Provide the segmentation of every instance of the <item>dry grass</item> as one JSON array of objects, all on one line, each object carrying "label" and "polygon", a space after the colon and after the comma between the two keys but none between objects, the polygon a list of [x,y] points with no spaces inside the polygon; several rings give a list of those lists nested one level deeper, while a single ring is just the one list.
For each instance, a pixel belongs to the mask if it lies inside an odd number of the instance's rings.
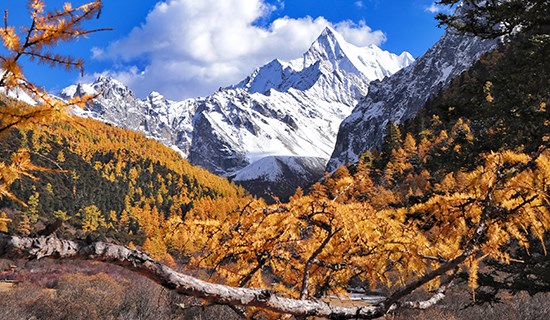
[{"label": "dry grass", "polygon": [[[0,288],[5,288],[0,297],[0,319],[10,319],[59,320],[63,319],[80,320],[89,320],[172,319],[192,320],[213,319],[233,320],[237,318],[231,309],[221,306],[205,306],[195,299],[179,295],[162,287],[147,279],[120,268],[100,263],[70,262],[61,265],[56,261],[12,262],[18,265],[17,270],[4,271],[4,278],[18,279],[20,283],[15,286],[0,283]],[[77,273],[68,273],[70,269],[77,270]],[[187,307],[183,310],[179,305],[183,305]]]},{"label": "dry grass", "polygon": [[15,284],[13,283],[0,282],[0,293],[7,292],[11,290],[15,287]]},{"label": "dry grass", "polygon": [[543,320],[550,319],[550,293],[539,293],[533,296],[523,292],[513,295],[506,293],[499,294],[500,303],[488,303],[477,305],[472,303],[472,297],[464,286],[460,286],[450,292],[446,298],[439,304],[425,311],[413,310],[405,310],[385,318],[388,320],[494,320]]},{"label": "dry grass", "polygon": [[[173,293],[148,280],[123,269],[104,264],[68,261],[64,263],[46,261],[0,263],[0,274],[4,271],[2,278],[9,278],[21,281],[18,285],[0,282],[0,319],[33,319],[37,320],[86,319],[124,319],[175,319],[196,320],[219,319],[227,320],[240,319],[234,312],[225,306],[205,306],[198,300]],[[467,288],[462,285],[452,289],[442,303],[426,311],[406,310],[387,316],[384,320],[543,320],[550,319],[550,293],[540,293],[534,296],[524,293],[499,295],[501,303],[469,306],[472,300]],[[426,293],[419,293],[414,297],[420,299],[427,297]],[[13,271],[14,263],[18,267]],[[77,273],[70,272],[75,269]]]}]

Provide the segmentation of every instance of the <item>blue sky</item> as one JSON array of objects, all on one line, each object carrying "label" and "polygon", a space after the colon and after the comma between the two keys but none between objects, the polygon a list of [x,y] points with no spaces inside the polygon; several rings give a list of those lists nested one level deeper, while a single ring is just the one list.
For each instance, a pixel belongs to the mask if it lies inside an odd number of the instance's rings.
[{"label": "blue sky", "polygon": [[[349,42],[362,46],[374,43],[384,49],[397,54],[407,51],[417,57],[423,54],[444,32],[438,27],[433,15],[441,9],[433,5],[433,0],[188,0],[158,1],[154,0],[104,0],[104,9],[99,20],[91,21],[85,25],[90,28],[109,27],[115,30],[94,34],[89,37],[59,48],[58,52],[79,56],[85,60],[86,74],[83,79],[75,72],[56,70],[26,62],[23,69],[29,78],[53,92],[76,82],[90,82],[101,73],[115,77],[131,87],[142,98],[152,91],[162,92],[169,99],[180,99],[208,94],[220,87],[238,82],[256,68],[275,58],[286,60],[300,57],[327,24],[343,34]],[[9,10],[10,24],[19,25],[26,22],[26,8],[23,0],[13,1],[3,1],[2,7]],[[48,9],[59,8],[66,0],[46,0]],[[72,1],[73,7],[87,1]]]}]

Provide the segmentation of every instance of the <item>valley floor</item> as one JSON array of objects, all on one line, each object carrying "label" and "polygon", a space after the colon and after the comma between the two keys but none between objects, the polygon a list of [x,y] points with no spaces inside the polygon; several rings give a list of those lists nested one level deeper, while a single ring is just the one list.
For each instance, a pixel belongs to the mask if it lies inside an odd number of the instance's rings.
[{"label": "valley floor", "polygon": [[[0,280],[17,280],[18,284],[0,282],[0,291],[2,295],[0,302],[0,319],[42,319],[46,320],[69,319],[187,319],[191,320],[214,319],[234,320],[242,318],[227,306],[208,306],[193,298],[180,296],[173,292],[165,290],[156,284],[121,268],[97,262],[59,261],[44,260],[27,262],[23,261],[0,260]],[[388,320],[508,320],[543,320],[550,314],[550,293],[541,293],[531,296],[525,293],[499,295],[500,303],[472,305],[472,298],[463,287],[459,286],[450,291],[442,303],[426,311],[406,311],[384,317]]]}]

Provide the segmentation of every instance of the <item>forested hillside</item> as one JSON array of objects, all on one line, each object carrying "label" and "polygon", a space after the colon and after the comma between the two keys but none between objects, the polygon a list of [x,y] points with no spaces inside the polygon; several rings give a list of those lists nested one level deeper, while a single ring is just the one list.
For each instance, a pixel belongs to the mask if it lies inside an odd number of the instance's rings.
[{"label": "forested hillside", "polygon": [[536,42],[524,36],[486,55],[471,68],[453,81],[450,87],[433,98],[416,118],[407,123],[401,130],[421,134],[425,130],[429,130],[435,116],[437,125],[448,130],[461,118],[467,121],[474,135],[473,148],[463,154],[470,154],[470,159],[463,159],[460,164],[470,163],[475,164],[476,155],[480,153],[508,149],[529,152],[536,151],[539,147],[548,143],[550,132],[550,112],[547,107],[550,91],[550,66],[547,61],[547,55],[550,51],[550,44],[546,41]]},{"label": "forested hillside", "polygon": [[[166,253],[166,243],[160,240],[169,222],[180,221],[191,211],[226,213],[249,201],[242,190],[233,184],[202,169],[192,166],[176,152],[153,140],[147,139],[141,134],[118,128],[92,119],[74,118],[69,122],[59,122],[26,130],[12,131],[1,140],[1,162],[10,163],[12,155],[17,153],[42,169],[15,182],[10,189],[15,198],[2,198],[0,204],[3,215],[12,220],[7,223],[8,231],[28,235],[59,219],[66,221],[62,230],[71,236],[84,237],[90,234],[94,236],[102,235],[124,244],[132,242],[139,246],[145,242],[158,248],[145,248],[153,252],[158,249]],[[4,97],[2,103],[20,103]]]},{"label": "forested hillside", "polygon": [[[342,201],[371,202],[374,198],[365,191],[365,180],[387,190],[398,190],[399,197],[388,200],[400,207],[415,206],[442,192],[440,188],[451,181],[467,186],[474,181],[461,180],[460,176],[486,166],[487,157],[494,155],[505,158],[504,154],[512,154],[534,157],[548,152],[550,141],[550,112],[547,107],[550,96],[550,66],[546,60],[550,51],[550,43],[530,35],[519,35],[493,52],[486,54],[472,67],[454,80],[448,89],[442,91],[429,101],[416,117],[400,125],[388,123],[383,146],[378,150],[373,150],[364,154],[359,163],[338,170],[325,181],[330,197],[337,197]],[[475,285],[478,303],[499,301],[497,294],[506,290],[514,292],[527,291],[531,294],[550,291],[550,278],[547,271],[550,265],[547,249],[550,243],[547,231],[534,232],[523,224],[518,230],[508,230],[519,237],[500,235],[508,239],[503,245],[510,254],[508,258],[480,259],[479,287]],[[504,221],[511,222],[510,214],[529,199],[518,193],[515,197],[517,206],[499,213]],[[422,213],[409,216],[428,229],[433,228],[434,216]],[[542,187],[539,192],[547,198],[550,193],[548,176],[543,175],[536,177]],[[542,214],[548,210],[548,202],[541,204],[537,210]],[[348,180],[346,193],[336,189]],[[433,207],[433,212],[446,209]],[[507,164],[498,173],[503,175]]]}]

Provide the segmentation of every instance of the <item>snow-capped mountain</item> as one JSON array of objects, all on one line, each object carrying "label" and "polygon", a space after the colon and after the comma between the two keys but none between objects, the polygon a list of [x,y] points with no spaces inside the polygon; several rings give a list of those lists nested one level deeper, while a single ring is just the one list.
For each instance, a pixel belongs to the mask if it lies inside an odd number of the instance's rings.
[{"label": "snow-capped mountain", "polygon": [[347,42],[331,28],[326,28],[301,58],[289,62],[274,60],[260,68],[238,84],[220,89],[210,96],[182,101],[169,101],[158,93],[152,93],[144,100],[138,99],[124,84],[109,78],[101,77],[91,84],[74,85],[63,90],[61,96],[66,98],[85,93],[99,93],[98,97],[83,114],[143,133],[179,150],[193,164],[201,166],[215,173],[228,176],[236,174],[253,162],[269,156],[290,156],[320,158],[327,161],[333,150],[339,124],[367,92],[371,81],[380,80],[409,65],[414,59],[406,52],[398,56],[382,50],[375,46],[360,48]]},{"label": "snow-capped mountain", "polygon": [[270,202],[274,201],[276,196],[280,201],[285,201],[294,194],[297,188],[306,186],[315,181],[319,181],[324,175],[325,171],[326,159],[313,157],[285,156],[268,156],[257,161],[240,170],[236,175],[233,180],[240,184],[251,193],[261,197]]},{"label": "snow-capped mountain", "polygon": [[421,57],[417,59],[414,63],[382,81],[377,81],[370,84],[368,95],[358,103],[351,115],[342,122],[339,130],[335,149],[327,166],[327,170],[333,171],[339,166],[348,163],[355,163],[365,151],[381,145],[385,134],[384,130],[388,121],[399,123],[415,116],[432,96],[449,85],[451,80],[470,67],[479,59],[481,55],[495,48],[498,42],[494,40],[485,40],[465,35],[460,35],[448,30],[438,42]]},{"label": "snow-capped mountain", "polygon": [[193,130],[192,120],[196,110],[193,101],[176,102],[166,100],[159,92],[153,92],[144,100],[137,98],[129,88],[120,82],[109,77],[100,76],[94,83],[73,85],[62,90],[60,97],[65,98],[70,98],[76,95],[92,94],[98,96],[85,110],[75,109],[74,111],[77,115],[95,118],[128,129],[141,132],[150,137],[158,140],[180,152],[182,156],[187,157],[191,143],[191,139],[189,135]]}]

